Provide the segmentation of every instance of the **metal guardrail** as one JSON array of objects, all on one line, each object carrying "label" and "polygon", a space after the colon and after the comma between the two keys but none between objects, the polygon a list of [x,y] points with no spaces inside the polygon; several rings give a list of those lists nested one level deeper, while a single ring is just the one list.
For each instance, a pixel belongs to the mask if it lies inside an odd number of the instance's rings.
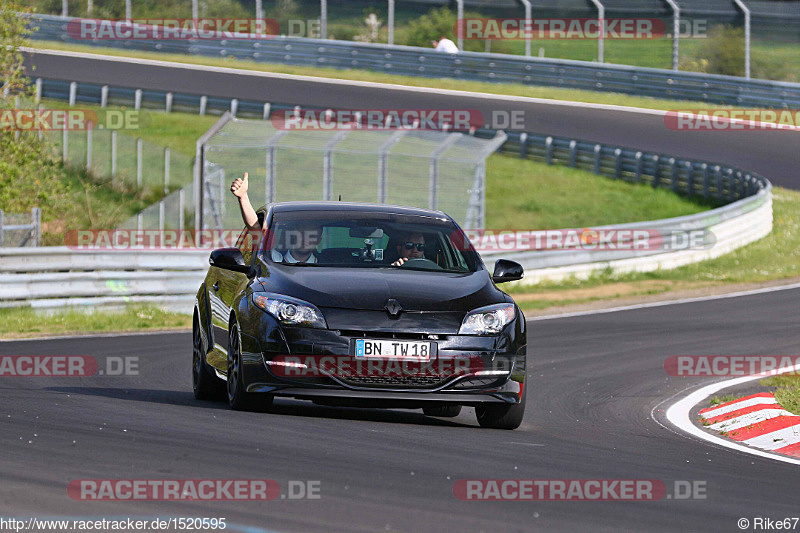
[{"label": "metal guardrail", "polygon": [[[19,223],[17,222],[28,215],[16,214],[9,214],[0,209],[0,247],[12,246],[15,247],[24,247],[28,246],[39,247],[41,239],[41,209],[37,207],[31,208],[30,223]],[[15,223],[8,223],[11,219]],[[10,237],[5,234],[10,233]]]},{"label": "metal guardrail", "polygon": [[737,77],[587,62],[468,52],[446,54],[429,49],[395,45],[287,37],[267,39],[189,40],[81,40],[71,37],[67,31],[68,18],[35,14],[32,19],[39,30],[33,35],[35,39],[136,50],[217,57],[228,57],[252,61],[333,68],[364,69],[394,74],[491,82],[511,82],[533,85],[624,93],[634,95],[742,106],[796,108],[800,106],[800,84],[763,80],[751,80]]}]

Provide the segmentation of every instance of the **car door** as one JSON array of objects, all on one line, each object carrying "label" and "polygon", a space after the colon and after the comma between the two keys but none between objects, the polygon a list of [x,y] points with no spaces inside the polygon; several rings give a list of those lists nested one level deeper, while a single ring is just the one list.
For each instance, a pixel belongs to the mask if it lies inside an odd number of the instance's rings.
[{"label": "car door", "polygon": [[[250,280],[246,274],[232,271],[212,266],[209,270],[209,275],[207,279],[209,300],[212,316],[212,322],[214,349],[208,358],[209,364],[223,372],[227,371],[228,331],[229,321],[232,307],[238,295],[245,290]],[[246,227],[237,239],[236,246],[242,253],[246,264],[252,264],[255,246],[258,240]],[[263,215],[258,218],[263,220]]]}]

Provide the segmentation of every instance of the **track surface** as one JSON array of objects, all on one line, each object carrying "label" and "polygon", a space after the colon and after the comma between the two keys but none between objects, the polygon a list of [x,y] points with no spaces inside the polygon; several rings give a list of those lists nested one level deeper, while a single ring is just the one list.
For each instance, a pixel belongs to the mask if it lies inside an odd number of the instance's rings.
[{"label": "track surface", "polygon": [[[278,412],[265,414],[232,412],[223,404],[195,401],[190,391],[190,333],[0,343],[0,355],[75,354],[140,357],[140,376],[124,378],[3,378],[0,417],[0,511],[7,516],[77,515],[102,516],[212,516],[273,531],[329,530],[334,531],[623,531],[737,531],[737,518],[759,516],[778,518],[796,516],[800,469],[693,440],[663,427],[650,417],[653,407],[661,418],[664,399],[709,380],[668,377],[662,367],[667,356],[678,354],[797,354],[800,350],[797,289],[766,294],[529,323],[530,397],[524,425],[514,432],[478,429],[472,408],[451,420],[427,418],[418,411],[325,408],[290,400],[278,401]],[[321,480],[321,499],[304,501],[181,503],[159,502],[80,502],[69,499],[64,489],[70,480],[87,478],[184,479],[213,478],[265,478],[277,480],[284,491],[288,480]],[[707,500],[640,502],[461,502],[451,492],[456,479],[660,479],[670,487],[675,480],[706,481]]]},{"label": "track surface", "polygon": [[[249,99],[266,102],[350,109],[466,109],[479,110],[487,120],[493,111],[524,111],[525,131],[577,138],[649,151],[730,164],[765,175],[776,185],[800,190],[800,174],[797,169],[800,133],[793,131],[728,131],[698,132],[674,131],[665,127],[663,116],[583,107],[572,108],[533,102],[502,101],[475,96],[458,96],[428,94],[400,89],[347,86],[340,83],[311,83],[299,80],[267,78],[243,71],[224,73],[141,64],[120,63],[113,58],[100,64],[95,60],[37,52],[33,61],[37,69],[30,75],[73,81],[88,82],[166,91],[175,90],[221,97]],[[684,109],[676,103],[675,109]]]}]

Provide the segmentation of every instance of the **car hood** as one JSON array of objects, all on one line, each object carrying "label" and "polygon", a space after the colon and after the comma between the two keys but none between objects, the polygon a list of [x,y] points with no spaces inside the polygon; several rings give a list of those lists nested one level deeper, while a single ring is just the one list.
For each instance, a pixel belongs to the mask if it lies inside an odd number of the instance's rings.
[{"label": "car hood", "polygon": [[371,310],[383,310],[389,299],[396,299],[405,311],[433,311],[466,312],[478,307],[507,301],[505,295],[494,286],[487,270],[464,274],[394,269],[351,269],[328,267],[312,267],[274,266],[259,279],[263,291],[289,295],[309,302],[319,307]]}]

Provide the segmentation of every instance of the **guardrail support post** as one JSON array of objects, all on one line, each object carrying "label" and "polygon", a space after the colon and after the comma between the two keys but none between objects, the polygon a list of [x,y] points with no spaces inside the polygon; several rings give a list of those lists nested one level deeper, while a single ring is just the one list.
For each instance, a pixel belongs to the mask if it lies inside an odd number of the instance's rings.
[{"label": "guardrail support post", "polygon": [[716,189],[716,196],[717,200],[722,201],[724,198],[723,176],[722,175],[721,168],[718,164],[716,167],[715,165]]},{"label": "guardrail support post", "polygon": [[68,160],[68,132],[69,130],[65,128],[62,132],[62,161],[65,165]]},{"label": "guardrail support post", "polygon": [[3,219],[3,211],[4,210],[0,209],[0,247],[4,247],[4,238]]},{"label": "guardrail support post", "polygon": [[105,108],[107,105],[109,86],[104,84],[101,88],[101,108]]},{"label": "guardrail support post", "polygon": [[166,93],[165,102],[165,112],[169,113],[172,111],[173,99],[173,94],[172,92],[168,92]]},{"label": "guardrail support post", "polygon": [[643,154],[641,151],[637,151],[635,155],[636,165],[636,174],[635,178],[637,183],[642,183],[643,179],[642,176],[643,162],[642,157],[643,159]]},{"label": "guardrail support post", "polygon": [[670,166],[670,171],[671,175],[670,180],[671,189],[674,193],[678,191],[678,183],[679,179],[678,172],[678,168],[676,164],[676,158],[670,158],[669,162]]},{"label": "guardrail support post", "polygon": [[159,231],[163,231],[165,228],[165,206],[163,201],[159,201]]},{"label": "guardrail support post", "polygon": [[263,108],[263,120],[268,120],[270,117],[271,111],[271,107],[270,103],[264,103]]},{"label": "guardrail support post", "polygon": [[545,161],[547,165],[552,165],[553,151],[553,137],[547,136],[545,143]]},{"label": "guardrail support post", "polygon": [[205,115],[206,113],[207,105],[207,101],[208,99],[206,95],[202,95],[200,99],[200,106],[199,115]]},{"label": "guardrail support post", "polygon": [[654,165],[653,182],[652,184],[653,188],[658,188],[660,185],[660,176],[661,172],[660,163],[660,157],[656,154],[653,159],[654,161]]},{"label": "guardrail support post", "polygon": [[165,195],[169,193],[170,167],[170,147],[165,147],[164,152],[164,193]]},{"label": "guardrail support post", "polygon": [[237,117],[236,116],[238,109],[239,100],[235,98],[231,100],[230,109],[231,114],[233,117]]},{"label": "guardrail support post", "polygon": [[594,174],[599,175],[601,168],[601,155],[602,147],[599,143],[594,146]]},{"label": "guardrail support post", "polygon": [[184,229],[184,215],[185,207],[184,188],[180,188],[178,192],[178,206],[179,218],[178,225],[179,225],[178,229],[182,232]]},{"label": "guardrail support post", "polygon": [[708,164],[704,162],[701,167],[702,168],[703,192],[703,198],[708,199],[710,194],[709,181],[709,177]]},{"label": "guardrail support post", "polygon": [[140,89],[136,89],[135,92],[135,99],[134,106],[135,110],[140,110],[142,99],[142,90]]},{"label": "guardrail support post", "polygon": [[40,103],[42,96],[42,78],[37,78],[35,84],[35,103],[38,104]]},{"label": "guardrail support post", "polygon": [[137,189],[140,190],[142,189],[142,184],[143,160],[142,153],[143,143],[141,138],[136,138],[137,160],[137,172],[136,170],[137,178]]},{"label": "guardrail support post", "polygon": [[693,164],[689,161],[686,162],[687,172],[687,195],[690,197],[694,195],[695,179]]},{"label": "guardrail support post", "polygon": [[70,82],[69,89],[69,104],[70,106],[74,106],[76,102],[77,84],[77,82],[72,81],[74,82]]},{"label": "guardrail support post", "polygon": [[520,150],[519,155],[521,159],[525,159],[527,156],[527,141],[528,137],[527,133],[522,132],[520,136]]},{"label": "guardrail support post", "polygon": [[575,169],[577,162],[577,141],[573,139],[570,141],[569,148],[569,166]]},{"label": "guardrail support post", "polygon": [[614,153],[615,157],[615,178],[619,180],[622,176],[622,151],[620,148],[616,148]]}]

